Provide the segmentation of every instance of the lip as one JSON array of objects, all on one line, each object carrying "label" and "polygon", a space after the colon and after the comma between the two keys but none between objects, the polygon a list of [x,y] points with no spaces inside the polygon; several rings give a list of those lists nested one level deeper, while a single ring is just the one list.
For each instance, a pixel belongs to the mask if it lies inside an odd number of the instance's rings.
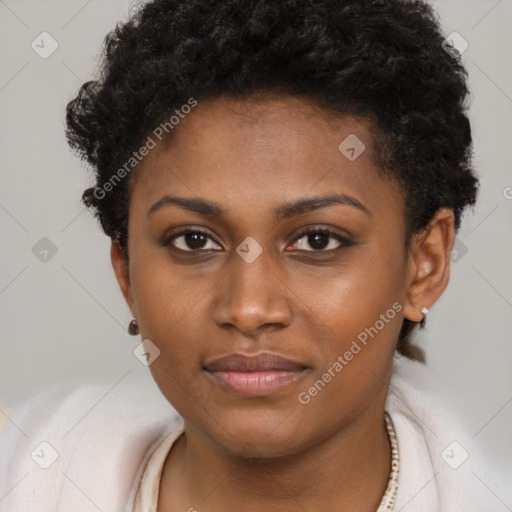
[{"label": "lip", "polygon": [[216,382],[236,393],[245,396],[263,396],[275,392],[297,380],[305,373],[308,368],[301,364],[274,353],[265,352],[253,355],[234,353],[218,358],[206,363],[203,368]]}]

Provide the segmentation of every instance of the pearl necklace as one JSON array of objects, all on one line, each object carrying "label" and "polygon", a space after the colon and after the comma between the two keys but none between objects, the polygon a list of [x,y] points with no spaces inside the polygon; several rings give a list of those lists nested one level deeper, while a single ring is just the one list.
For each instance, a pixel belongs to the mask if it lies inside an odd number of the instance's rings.
[{"label": "pearl necklace", "polygon": [[387,432],[391,447],[392,455],[390,476],[387,487],[377,511],[378,512],[388,512],[393,510],[395,500],[398,488],[398,479],[400,462],[397,439],[393,424],[389,415],[385,412],[385,419]]}]

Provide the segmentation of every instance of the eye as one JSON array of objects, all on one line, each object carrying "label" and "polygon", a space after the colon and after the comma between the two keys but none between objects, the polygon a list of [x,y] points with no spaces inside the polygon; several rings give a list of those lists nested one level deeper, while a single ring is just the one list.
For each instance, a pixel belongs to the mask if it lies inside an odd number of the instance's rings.
[{"label": "eye", "polygon": [[[325,228],[311,228],[298,235],[291,249],[309,252],[329,252],[338,250],[343,247],[347,247],[353,244],[347,237]],[[183,252],[216,251],[222,250],[221,246],[216,243],[208,233],[202,230],[190,228],[170,235],[164,240],[163,245],[168,246]],[[208,247],[209,240],[213,245]],[[313,250],[307,249],[308,244]]]},{"label": "eye", "polygon": [[[350,246],[352,243],[348,238],[325,228],[320,229],[310,229],[299,234],[291,249],[305,250],[307,252],[328,252],[335,251],[341,248]],[[313,251],[306,249],[307,245],[313,248]]]},{"label": "eye", "polygon": [[173,234],[164,240],[164,246],[172,245],[172,247],[185,252],[195,252],[201,250],[219,250],[211,247],[205,247],[205,243],[209,240],[214,243],[215,247],[220,247],[210,236],[209,234],[201,230],[195,229],[189,229]]}]

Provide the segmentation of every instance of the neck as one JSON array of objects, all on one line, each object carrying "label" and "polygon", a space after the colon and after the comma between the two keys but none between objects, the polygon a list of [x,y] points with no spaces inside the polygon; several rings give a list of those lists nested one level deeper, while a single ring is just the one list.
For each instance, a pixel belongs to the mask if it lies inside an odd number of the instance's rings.
[{"label": "neck", "polygon": [[236,456],[225,451],[189,424],[185,423],[185,433],[175,445],[165,464],[160,486],[159,511],[194,510],[205,512],[221,510],[225,512],[244,510],[248,512],[300,510],[343,510],[347,512],[376,512],[386,488],[390,473],[391,451],[384,418],[384,400],[380,400],[380,407],[366,410],[343,428],[299,453],[284,457],[247,459]]}]

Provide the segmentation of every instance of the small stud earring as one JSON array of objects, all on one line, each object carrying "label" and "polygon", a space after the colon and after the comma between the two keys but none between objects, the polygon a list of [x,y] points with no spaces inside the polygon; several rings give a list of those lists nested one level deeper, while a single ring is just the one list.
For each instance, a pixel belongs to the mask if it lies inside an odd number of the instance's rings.
[{"label": "small stud earring", "polygon": [[139,328],[138,323],[136,319],[132,319],[129,324],[128,329],[128,333],[133,336],[138,335],[139,333]]},{"label": "small stud earring", "polygon": [[426,322],[429,311],[426,307],[423,307],[421,311],[423,315],[423,317],[421,321],[420,322],[420,327],[423,328],[425,327]]}]

